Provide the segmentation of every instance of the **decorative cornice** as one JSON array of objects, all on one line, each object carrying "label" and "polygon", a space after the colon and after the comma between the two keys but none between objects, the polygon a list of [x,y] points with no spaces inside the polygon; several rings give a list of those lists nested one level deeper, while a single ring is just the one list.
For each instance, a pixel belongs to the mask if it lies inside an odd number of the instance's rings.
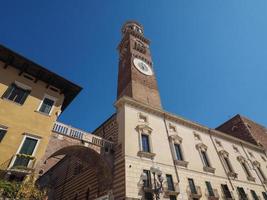
[{"label": "decorative cornice", "polygon": [[261,166],[260,162],[259,162],[255,160],[255,161],[252,162],[254,166],[259,167]]},{"label": "decorative cornice", "polygon": [[261,147],[250,143],[227,134],[214,129],[211,129],[207,127],[191,121],[185,119],[181,117],[165,111],[161,109],[157,108],[151,106],[137,101],[132,98],[125,96],[124,96],[115,102],[114,106],[118,109],[123,105],[129,105],[160,117],[165,118],[170,121],[175,122],[186,127],[191,128],[197,131],[201,131],[205,133],[210,134],[214,136],[226,139],[237,143],[241,143],[249,147],[259,151],[264,152],[264,148]]},{"label": "decorative cornice", "polygon": [[228,152],[224,150],[220,150],[218,153],[222,156],[227,157],[229,156],[229,153]]},{"label": "decorative cornice", "polygon": [[181,143],[183,139],[181,137],[177,135],[170,135],[169,138],[170,141],[174,141],[176,143]]},{"label": "decorative cornice", "polygon": [[246,161],[246,159],[242,156],[241,155],[237,157],[237,160],[240,162],[245,163]]},{"label": "decorative cornice", "polygon": [[142,132],[143,131],[145,133],[149,134],[154,130],[152,128],[145,124],[139,124],[141,125],[137,125],[136,128],[138,132]]},{"label": "decorative cornice", "polygon": [[200,150],[206,151],[208,147],[204,144],[202,143],[198,143],[197,145],[196,143],[196,147],[199,151]]}]

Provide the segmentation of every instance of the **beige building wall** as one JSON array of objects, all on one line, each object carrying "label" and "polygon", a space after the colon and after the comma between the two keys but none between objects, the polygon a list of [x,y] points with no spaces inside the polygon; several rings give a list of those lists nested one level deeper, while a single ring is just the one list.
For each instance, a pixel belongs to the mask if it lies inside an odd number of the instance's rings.
[{"label": "beige building wall", "polygon": [[[126,197],[131,198],[141,199],[143,194],[142,183],[140,176],[144,169],[149,170],[151,166],[157,166],[161,168],[166,181],[165,174],[171,174],[175,186],[180,185],[177,189],[180,193],[176,199],[188,199],[188,178],[192,178],[197,186],[201,188],[202,197],[200,199],[207,199],[208,191],[204,181],[209,181],[214,189],[218,192],[220,199],[224,198],[221,188],[221,184],[227,184],[234,197],[238,200],[238,195],[236,189],[238,187],[243,187],[249,198],[252,199],[250,190],[254,190],[263,200],[262,193],[267,190],[266,185],[261,182],[251,163],[256,160],[260,163],[263,172],[267,175],[267,162],[261,158],[266,157],[262,148],[256,146],[242,141],[217,131],[211,130],[203,126],[187,121],[177,117],[167,117],[171,115],[161,110],[153,109],[149,107],[126,98],[117,104],[118,114],[117,118],[119,126],[119,134],[124,141],[124,148],[126,180]],[[179,166],[173,163],[175,156],[168,136],[177,135],[182,139],[180,142],[182,149],[184,160],[188,162],[187,167]],[[150,144],[152,151],[155,155],[153,159],[140,156],[139,152],[141,144],[140,133],[149,129],[148,133],[150,140]],[[219,154],[222,149],[229,153],[229,159],[235,172],[239,175],[236,179],[228,177]],[[208,158],[212,167],[214,172],[208,172],[203,169],[203,164],[199,152],[196,146],[201,143],[206,145]],[[249,170],[256,181],[249,181],[246,176],[245,172],[237,158],[240,155],[244,157],[248,164]],[[162,193],[161,199],[168,199],[170,198]],[[248,151],[253,154],[254,158],[248,157]],[[179,184],[176,174],[177,171],[179,178]],[[163,116],[166,115],[166,124]],[[233,146],[240,151],[236,152]],[[145,129],[140,131],[140,127]],[[165,180],[164,186],[167,185]]]}]

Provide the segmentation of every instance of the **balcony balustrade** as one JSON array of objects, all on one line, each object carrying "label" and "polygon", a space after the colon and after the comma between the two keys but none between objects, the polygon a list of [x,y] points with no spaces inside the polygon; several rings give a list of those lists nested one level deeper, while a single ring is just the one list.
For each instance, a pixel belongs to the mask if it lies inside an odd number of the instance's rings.
[{"label": "balcony balustrade", "polygon": [[195,189],[190,188],[189,184],[187,187],[187,192],[189,199],[200,199],[202,196],[202,192],[200,186],[195,186]]},{"label": "balcony balustrade", "polygon": [[94,144],[94,145],[110,149],[112,149],[112,145],[113,143],[98,136],[92,134],[73,127],[59,122],[55,122],[52,131],[56,133],[81,140],[90,144]]},{"label": "balcony balustrade", "polygon": [[219,193],[217,189],[213,189],[213,194],[210,194],[208,190],[206,188],[205,195],[206,195],[208,200],[218,200],[219,198]]}]

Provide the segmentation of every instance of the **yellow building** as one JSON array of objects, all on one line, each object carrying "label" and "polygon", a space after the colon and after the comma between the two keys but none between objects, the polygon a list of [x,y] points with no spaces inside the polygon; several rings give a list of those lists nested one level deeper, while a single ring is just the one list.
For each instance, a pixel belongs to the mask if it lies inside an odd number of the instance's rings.
[{"label": "yellow building", "polygon": [[1,176],[9,177],[11,179],[21,179],[34,168],[44,153],[50,137],[52,128],[59,115],[71,102],[80,91],[80,87],[73,83],[48,70],[1,45],[0,46],[0,134],[0,164]]}]

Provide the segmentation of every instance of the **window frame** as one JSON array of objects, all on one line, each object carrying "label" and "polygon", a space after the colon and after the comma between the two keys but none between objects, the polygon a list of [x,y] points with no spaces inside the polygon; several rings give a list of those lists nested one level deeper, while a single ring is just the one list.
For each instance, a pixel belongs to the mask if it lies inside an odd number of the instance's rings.
[{"label": "window frame", "polygon": [[209,197],[215,197],[215,193],[213,188],[210,182],[211,181],[205,181],[205,183],[208,193]]},{"label": "window frame", "polygon": [[[175,159],[180,161],[184,161],[184,157],[181,145],[181,143],[173,143],[175,154]],[[178,157],[177,150],[177,149],[176,147],[178,147],[179,153],[180,160]]]},{"label": "window frame", "polygon": [[167,186],[168,191],[175,191],[175,188],[172,175],[170,174],[166,174],[166,178]]},{"label": "window frame", "polygon": [[[20,82],[16,81],[15,81],[11,83],[10,83],[5,91],[2,96],[2,100],[3,99],[16,104],[19,105],[23,105],[26,101],[32,90],[33,89],[29,86]],[[26,96],[22,102],[17,102],[14,100],[9,99],[10,96],[12,91],[8,91],[12,88],[10,87],[14,87],[24,90],[26,94]],[[21,101],[23,99],[22,97]]]},{"label": "window frame", "polygon": [[252,175],[252,172],[250,171],[248,163],[246,159],[242,156],[238,156],[237,159],[240,163],[241,167],[242,167],[244,172],[245,172],[245,176],[246,175],[248,180],[253,181],[255,181],[255,179]]},{"label": "window frame", "polygon": [[[150,140],[149,135],[142,133],[141,134],[141,146],[142,152],[151,153]],[[143,143],[145,137],[146,143],[146,144]],[[145,145],[147,145],[146,149],[145,147],[144,149]]]},{"label": "window frame", "polygon": [[145,188],[152,188],[152,179],[150,170],[144,169],[143,168],[143,173],[145,173],[147,177],[147,180],[143,180],[143,184]]},{"label": "window frame", "polygon": [[235,173],[235,171],[231,162],[229,158],[229,153],[227,151],[223,150],[221,150],[220,152],[219,150],[219,155],[221,156],[223,164],[225,167],[227,171],[227,173]]},{"label": "window frame", "polygon": [[237,191],[239,196],[242,200],[248,200],[248,196],[245,191],[243,187],[237,187]]},{"label": "window frame", "polygon": [[[16,153],[13,158],[11,162],[10,161],[9,169],[12,168],[16,160],[17,156],[19,153],[27,137],[28,138],[37,140],[37,142],[34,149],[33,154],[32,152],[31,156],[35,157],[36,152],[39,146],[41,139],[41,137],[35,136],[34,136],[30,134],[25,133],[19,146],[16,152]],[[32,162],[32,160],[30,160],[27,166],[29,166]]]},{"label": "window frame", "polygon": [[193,178],[188,178],[188,182],[191,194],[192,193],[193,194],[197,194],[197,188],[194,182]]},{"label": "window frame", "polygon": [[250,190],[251,195],[253,199],[254,200],[260,200],[259,197],[255,191],[256,190]]},{"label": "window frame", "polygon": [[[48,115],[50,116],[52,113],[55,107],[56,101],[57,103],[57,98],[47,94],[44,94],[44,96],[37,109],[38,112],[43,114]],[[49,112],[49,113],[44,112],[40,111],[41,108],[43,104],[45,99],[48,99],[53,101],[53,104]]]},{"label": "window frame", "polygon": [[[149,125],[143,124],[141,125],[137,125],[136,129],[138,133],[139,150],[139,152],[142,152],[152,154],[150,155],[154,154],[153,152],[152,138],[151,136],[153,129],[148,126]],[[145,152],[143,151],[142,140],[142,134],[146,135],[148,136],[149,144],[150,152]],[[154,157],[156,155],[153,155],[153,156]]]},{"label": "window frame", "polygon": [[267,192],[262,192],[263,199],[266,200],[267,200]]},{"label": "window frame", "polygon": [[229,188],[227,184],[221,184],[221,189],[222,187],[223,194],[225,198],[233,198],[231,191],[230,192]]},{"label": "window frame", "polygon": [[209,160],[207,153],[207,151],[201,150],[200,151],[200,152],[203,164],[204,164],[204,167],[212,167]]}]

